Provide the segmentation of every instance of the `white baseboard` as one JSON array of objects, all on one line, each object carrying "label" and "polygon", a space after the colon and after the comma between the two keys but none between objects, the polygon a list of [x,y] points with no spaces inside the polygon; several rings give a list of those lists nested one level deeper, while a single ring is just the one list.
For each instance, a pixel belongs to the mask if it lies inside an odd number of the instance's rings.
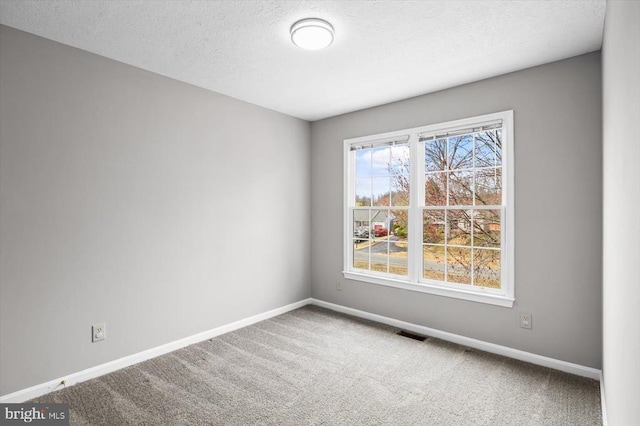
[{"label": "white baseboard", "polygon": [[600,390],[601,402],[602,422],[603,426],[608,426],[608,422],[606,405],[605,396],[604,383],[604,379],[602,371],[601,370],[600,377]]},{"label": "white baseboard", "polygon": [[305,299],[300,301],[253,316],[181,339],[99,365],[37,385],[2,396],[0,396],[0,403],[17,403],[41,396],[50,392],[91,379],[176,350],[256,323],[285,313],[309,304],[312,299]]},{"label": "white baseboard", "polygon": [[452,342],[469,347],[550,368],[600,381],[601,374],[601,370],[543,356],[471,338],[450,333],[411,323],[339,305],[312,298],[311,304],[339,312],[385,324],[402,329]]}]

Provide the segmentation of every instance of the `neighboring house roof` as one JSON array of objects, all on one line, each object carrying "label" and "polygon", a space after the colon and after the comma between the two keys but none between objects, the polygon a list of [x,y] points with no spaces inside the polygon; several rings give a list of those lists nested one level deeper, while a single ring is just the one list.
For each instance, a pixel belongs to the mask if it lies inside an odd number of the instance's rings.
[{"label": "neighboring house roof", "polygon": [[387,223],[389,215],[389,210],[361,209],[355,209],[354,212],[354,222],[365,222],[369,221],[369,214],[370,210],[372,214],[371,222],[380,222]]}]

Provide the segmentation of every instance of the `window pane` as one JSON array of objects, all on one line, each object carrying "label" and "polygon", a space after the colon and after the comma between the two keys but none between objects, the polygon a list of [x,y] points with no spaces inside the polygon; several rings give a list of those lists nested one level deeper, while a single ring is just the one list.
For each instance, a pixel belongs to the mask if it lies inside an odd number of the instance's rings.
[{"label": "window pane", "polygon": [[445,279],[445,248],[442,246],[437,246],[423,245],[423,278],[444,281]]},{"label": "window pane", "polygon": [[395,257],[392,252],[390,256],[390,261],[389,272],[396,275],[401,275],[406,276],[408,273],[408,259],[406,256],[400,257]]},{"label": "window pane", "polygon": [[373,205],[380,206],[389,206],[390,200],[390,177],[387,176],[383,177],[373,177]]},{"label": "window pane", "polygon": [[354,239],[353,252],[353,267],[359,269],[370,270],[369,257],[369,249],[370,243],[368,240],[364,240]]},{"label": "window pane", "polygon": [[372,241],[370,249],[371,255],[371,270],[382,272],[388,272],[389,254],[389,245],[385,238],[385,240],[381,241],[380,240]]},{"label": "window pane", "polygon": [[440,173],[430,173],[425,175],[425,205],[430,206],[442,206],[446,205],[447,189],[447,175],[444,171]]},{"label": "window pane", "polygon": [[470,215],[473,211],[465,210],[447,210],[447,244],[467,246],[471,246],[471,224]]},{"label": "window pane", "polygon": [[477,247],[500,247],[501,237],[501,210],[475,210],[474,219],[474,234],[473,245]]},{"label": "window pane", "polygon": [[408,206],[410,201],[410,179],[409,175],[396,175],[391,177],[391,186],[392,195],[391,205],[398,206]]},{"label": "window pane", "polygon": [[470,248],[447,247],[447,281],[450,282],[464,284],[471,284],[471,260],[472,252]]},{"label": "window pane", "polygon": [[500,205],[502,202],[502,168],[496,168],[486,169],[475,171],[475,205]]},{"label": "window pane", "polygon": [[372,183],[371,178],[356,178],[355,196],[356,196],[355,202],[355,206],[371,206],[371,199]]},{"label": "window pane", "polygon": [[407,242],[409,229],[408,223],[409,223],[408,210],[392,210],[390,217],[390,224],[389,226],[391,235],[394,235],[396,241],[402,241],[405,243]]},{"label": "window pane", "polygon": [[448,146],[449,170],[465,169],[473,168],[473,137],[470,135],[461,135],[463,136],[450,137]]},{"label": "window pane", "polygon": [[474,166],[478,168],[483,167],[493,167],[501,165],[502,157],[502,139],[501,141],[502,130],[494,130],[476,134],[475,143],[475,159]]},{"label": "window pane", "polygon": [[370,223],[370,213],[369,209],[353,209],[353,224],[354,238],[361,239],[369,239]]},{"label": "window pane", "polygon": [[445,240],[445,210],[425,210],[423,213],[423,242],[429,244],[444,244]]},{"label": "window pane", "polygon": [[369,259],[370,235],[370,219],[371,211],[368,209],[353,209],[353,228],[354,232],[353,241],[353,267],[356,268],[368,270],[370,269]]},{"label": "window pane", "polygon": [[355,177],[367,177],[371,176],[371,149],[363,149],[355,151],[356,161],[356,170]]},{"label": "window pane", "polygon": [[473,171],[458,171],[449,173],[449,205],[473,205]]},{"label": "window pane", "polygon": [[409,145],[398,145],[390,148],[391,152],[391,161],[390,172],[393,174],[406,175],[410,175],[410,149]]},{"label": "window pane", "polygon": [[474,249],[474,285],[495,288],[500,288],[500,281],[501,275],[500,262],[501,250]]},{"label": "window pane", "polygon": [[442,139],[438,140],[430,141],[425,142],[425,171],[443,171],[446,169],[447,149],[446,139]]},{"label": "window pane", "polygon": [[379,147],[371,150],[371,175],[389,175],[390,171],[390,147]]},{"label": "window pane", "polygon": [[399,275],[408,275],[408,211],[404,210],[392,210],[390,216],[389,248],[390,258],[390,272]]},{"label": "window pane", "polygon": [[374,234],[381,229],[389,229],[389,210],[372,210],[371,213],[370,233]]}]

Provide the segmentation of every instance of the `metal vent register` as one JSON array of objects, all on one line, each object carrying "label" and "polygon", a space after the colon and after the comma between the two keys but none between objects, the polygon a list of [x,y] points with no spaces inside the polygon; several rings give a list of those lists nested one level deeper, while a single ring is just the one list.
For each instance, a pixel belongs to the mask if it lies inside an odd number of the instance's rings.
[{"label": "metal vent register", "polygon": [[397,335],[398,335],[416,340],[420,341],[424,341],[429,337],[402,330],[397,333]]}]

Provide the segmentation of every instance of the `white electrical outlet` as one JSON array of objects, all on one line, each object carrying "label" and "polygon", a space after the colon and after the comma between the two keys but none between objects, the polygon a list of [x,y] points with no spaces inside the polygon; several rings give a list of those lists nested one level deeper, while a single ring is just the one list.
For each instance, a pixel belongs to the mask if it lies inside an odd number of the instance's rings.
[{"label": "white electrical outlet", "polygon": [[92,326],[92,342],[96,342],[101,341],[106,339],[106,323],[100,323]]},{"label": "white electrical outlet", "polygon": [[532,329],[532,314],[528,313],[520,313],[520,327],[523,328],[528,329]]},{"label": "white electrical outlet", "polygon": [[338,278],[336,281],[336,290],[341,291],[343,288],[342,279]]}]

